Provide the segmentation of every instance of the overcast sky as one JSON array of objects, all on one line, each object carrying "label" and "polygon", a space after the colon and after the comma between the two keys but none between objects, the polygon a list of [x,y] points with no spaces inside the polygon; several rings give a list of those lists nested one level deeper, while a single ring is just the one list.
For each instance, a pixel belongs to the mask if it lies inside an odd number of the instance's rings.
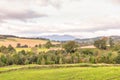
[{"label": "overcast sky", "polygon": [[5,34],[22,36],[26,36],[30,37],[32,36],[51,35],[57,34],[62,35],[70,35],[74,36],[78,38],[84,38],[100,36],[120,35],[120,0],[0,0],[0,34]]}]

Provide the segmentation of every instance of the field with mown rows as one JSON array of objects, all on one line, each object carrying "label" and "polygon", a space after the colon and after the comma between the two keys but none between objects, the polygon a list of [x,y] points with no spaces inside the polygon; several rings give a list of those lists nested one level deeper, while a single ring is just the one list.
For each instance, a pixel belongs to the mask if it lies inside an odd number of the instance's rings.
[{"label": "field with mown rows", "polygon": [[120,80],[120,67],[119,67],[120,65],[115,65],[101,64],[95,65],[97,64],[67,64],[63,65],[41,65],[43,66],[39,65],[31,65],[19,66],[15,66],[1,67],[0,70],[0,80]]}]

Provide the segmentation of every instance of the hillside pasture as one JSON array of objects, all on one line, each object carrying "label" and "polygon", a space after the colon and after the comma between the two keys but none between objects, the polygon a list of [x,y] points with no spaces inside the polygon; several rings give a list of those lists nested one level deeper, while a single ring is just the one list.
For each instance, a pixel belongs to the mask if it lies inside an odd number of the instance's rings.
[{"label": "hillside pasture", "polygon": [[[28,45],[30,47],[34,47],[35,45],[44,44],[48,41],[47,40],[33,39],[29,39],[15,38],[6,38],[8,39],[4,39],[0,40],[0,45],[8,46],[9,45],[13,45],[11,46],[16,47],[16,46],[19,42],[21,45]],[[52,44],[60,44],[57,42],[52,42]]]}]

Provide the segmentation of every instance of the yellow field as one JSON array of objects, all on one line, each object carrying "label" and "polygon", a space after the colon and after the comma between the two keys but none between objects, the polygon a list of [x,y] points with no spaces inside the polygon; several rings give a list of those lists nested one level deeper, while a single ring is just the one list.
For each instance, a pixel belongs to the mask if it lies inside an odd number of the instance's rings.
[{"label": "yellow field", "polygon": [[[16,46],[19,42],[21,45],[25,45],[25,44],[29,46],[30,47],[34,47],[35,45],[44,44],[48,41],[47,40],[43,40],[33,39],[27,39],[13,38],[6,38],[8,39],[4,39],[0,40],[0,45],[8,46],[9,44],[13,46],[13,47],[17,47]],[[52,44],[60,44],[57,42],[52,42]]]},{"label": "yellow field", "polygon": [[[33,49],[31,48],[15,48],[17,52],[24,50],[27,51],[31,51]],[[45,48],[37,48],[37,51],[42,52],[46,52],[50,50],[46,48]]]}]

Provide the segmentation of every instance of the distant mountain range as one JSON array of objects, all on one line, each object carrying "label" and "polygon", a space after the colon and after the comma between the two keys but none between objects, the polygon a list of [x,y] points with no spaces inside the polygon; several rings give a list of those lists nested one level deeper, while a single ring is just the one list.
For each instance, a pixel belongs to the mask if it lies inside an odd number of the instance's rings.
[{"label": "distant mountain range", "polygon": [[47,36],[42,36],[39,38],[44,38],[56,41],[66,41],[73,40],[77,39],[73,36],[67,35],[51,35]]}]

